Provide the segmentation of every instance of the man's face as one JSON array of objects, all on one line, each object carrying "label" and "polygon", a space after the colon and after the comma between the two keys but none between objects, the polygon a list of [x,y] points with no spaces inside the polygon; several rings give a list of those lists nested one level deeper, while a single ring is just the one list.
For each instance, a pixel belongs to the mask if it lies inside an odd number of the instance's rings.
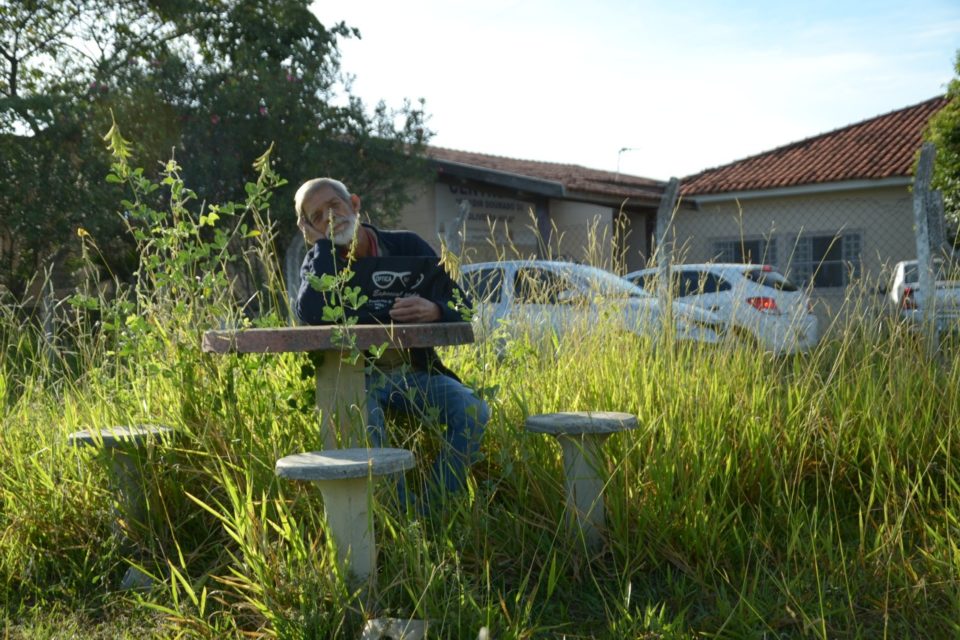
[{"label": "man's face", "polygon": [[323,185],[304,199],[302,207],[304,216],[309,223],[317,230],[321,237],[331,239],[335,245],[344,246],[351,243],[358,227],[359,211],[359,198],[354,195],[349,202],[344,200],[329,186]]}]

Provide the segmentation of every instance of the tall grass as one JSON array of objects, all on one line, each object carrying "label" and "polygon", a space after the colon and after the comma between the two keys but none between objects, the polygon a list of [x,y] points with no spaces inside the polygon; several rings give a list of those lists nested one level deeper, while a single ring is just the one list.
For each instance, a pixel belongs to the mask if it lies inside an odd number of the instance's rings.
[{"label": "tall grass", "polygon": [[[307,356],[207,356],[198,352],[202,329],[246,321],[227,276],[254,267],[268,297],[285,299],[270,259],[269,224],[254,225],[274,181],[267,158],[249,200],[210,225],[208,208],[193,202],[172,165],[160,187],[169,194],[163,215],[144,204],[154,190],[117,155],[116,178],[130,183],[144,260],[139,279],[110,300],[90,290],[62,310],[68,331],[51,339],[33,325],[22,326],[12,305],[0,306],[0,593],[8,637],[357,637],[365,619],[376,614],[431,619],[435,637],[471,638],[484,626],[497,638],[584,637],[611,638],[954,637],[959,633],[960,489],[956,427],[960,418],[960,368],[955,350],[939,362],[925,358],[925,347],[895,323],[848,323],[811,353],[776,359],[749,345],[654,344],[620,330],[612,316],[547,345],[523,334],[497,349],[494,341],[444,350],[446,364],[488,395],[494,413],[467,491],[427,518],[410,518],[392,506],[390,486],[378,487],[379,577],[372,609],[361,606],[338,576],[323,531],[321,498],[312,486],[277,480],[272,471],[277,457],[321,447]],[[562,466],[559,447],[547,437],[523,431],[524,418],[533,413],[590,409],[633,412],[642,426],[607,441],[607,544],[594,552],[564,535]],[[122,549],[113,532],[112,500],[105,473],[88,451],[67,448],[66,434],[84,428],[145,422],[172,425],[177,438],[151,451],[144,471],[150,510],[145,528],[130,527],[136,550]],[[414,449],[423,467],[435,444],[426,425],[404,420],[391,425],[393,437]],[[158,579],[150,591],[117,592],[117,581],[131,561]],[[262,302],[258,323],[284,324],[279,302]]]}]

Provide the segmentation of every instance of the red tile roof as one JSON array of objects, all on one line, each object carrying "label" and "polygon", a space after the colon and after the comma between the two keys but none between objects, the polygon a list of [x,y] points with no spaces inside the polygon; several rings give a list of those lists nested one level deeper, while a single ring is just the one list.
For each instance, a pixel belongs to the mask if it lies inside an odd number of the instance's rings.
[{"label": "red tile roof", "polygon": [[432,159],[538,179],[561,183],[567,192],[607,197],[640,199],[655,204],[659,202],[666,183],[652,179],[592,169],[576,165],[517,159],[430,146],[427,150],[427,156]]},{"label": "red tile roof", "polygon": [[915,156],[922,143],[922,135],[930,117],[948,103],[946,96],[939,96],[918,104],[882,115],[716,168],[706,170],[682,180],[681,194],[688,196],[750,191],[855,180],[871,180],[912,175]]}]

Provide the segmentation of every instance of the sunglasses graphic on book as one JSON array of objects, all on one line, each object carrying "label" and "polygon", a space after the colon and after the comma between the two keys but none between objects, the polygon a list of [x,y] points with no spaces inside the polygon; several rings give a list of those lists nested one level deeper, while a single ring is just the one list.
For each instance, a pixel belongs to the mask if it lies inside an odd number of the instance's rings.
[{"label": "sunglasses graphic on book", "polygon": [[405,289],[416,289],[423,282],[425,277],[424,273],[414,274],[410,271],[397,272],[393,271],[374,271],[371,276],[371,280],[375,287],[379,289],[388,289],[394,286],[398,281]]},{"label": "sunglasses graphic on book", "polygon": [[352,266],[354,275],[349,282],[350,286],[358,287],[367,300],[360,308],[347,314],[356,317],[359,323],[381,323],[390,322],[389,310],[398,298],[417,295],[432,300],[449,300],[456,285],[450,278],[439,262],[438,258],[421,256],[416,257],[386,256],[358,260]]}]

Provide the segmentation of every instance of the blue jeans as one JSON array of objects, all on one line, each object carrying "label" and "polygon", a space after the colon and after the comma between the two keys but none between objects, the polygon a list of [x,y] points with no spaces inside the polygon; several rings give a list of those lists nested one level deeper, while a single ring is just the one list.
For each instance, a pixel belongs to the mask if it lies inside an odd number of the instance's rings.
[{"label": "blue jeans", "polygon": [[[372,447],[386,447],[388,442],[385,424],[385,409],[402,411],[418,419],[427,420],[435,410],[437,423],[445,425],[444,441],[428,477],[429,489],[450,493],[460,491],[464,487],[467,468],[476,459],[484,429],[490,415],[487,403],[477,397],[473,391],[454,379],[445,375],[401,368],[388,371],[378,371],[367,375],[368,436]],[[402,477],[398,484],[398,492],[402,504],[412,497],[407,495]]]}]

